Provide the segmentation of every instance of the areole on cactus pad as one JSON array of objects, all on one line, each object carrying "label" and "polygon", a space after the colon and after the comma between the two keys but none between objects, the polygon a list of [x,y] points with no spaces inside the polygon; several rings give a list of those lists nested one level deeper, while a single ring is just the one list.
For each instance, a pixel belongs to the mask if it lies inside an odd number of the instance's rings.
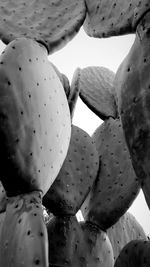
[{"label": "areole on cactus pad", "polygon": [[137,176],[141,184],[147,203],[150,209],[150,175],[149,177],[150,169],[150,111],[149,107],[150,101],[150,63],[149,59],[150,43],[150,37],[149,33],[150,29],[150,12],[146,14],[146,15],[138,26],[135,41],[130,51],[125,59],[120,66],[117,72],[115,81],[115,85],[117,89],[119,113],[121,114],[121,118],[125,136],[128,147],[130,152],[133,165]]},{"label": "areole on cactus pad", "polygon": [[150,5],[149,0],[106,0],[108,1],[102,0],[85,0],[87,8],[86,18],[84,24],[84,28],[87,34],[90,36],[101,38],[112,36],[116,36],[126,34],[135,33],[137,25],[139,21],[143,16],[147,12],[150,10]]},{"label": "areole on cactus pad", "polygon": [[53,53],[64,46],[76,35],[83,23],[85,18],[86,12],[86,8],[84,0],[18,0],[6,0],[0,2],[0,36],[3,42],[7,44],[16,38],[25,37],[31,38],[41,42],[47,47],[49,53]]},{"label": "areole on cactus pad", "polygon": [[9,198],[7,206],[6,213],[1,230],[0,239],[0,266],[8,267],[12,266],[14,267],[25,266],[23,267],[35,266],[48,267],[48,238],[47,231],[44,220],[42,206],[41,193],[37,192],[32,192],[32,193]]},{"label": "areole on cactus pad", "polygon": [[71,138],[69,147],[67,155],[60,171],[57,177],[52,185],[48,191],[43,198],[43,205],[51,212],[56,215],[74,215],[77,213],[91,188],[95,179],[96,179],[99,169],[99,159],[97,151],[94,143],[89,135],[85,131],[78,127],[72,124]]},{"label": "areole on cactus pad", "polygon": [[127,210],[134,200],[138,194],[140,189],[140,184],[135,174],[130,157],[130,155],[126,144],[120,119],[108,118],[110,119],[106,120],[97,128],[92,137],[98,151],[100,159],[100,171],[89,194],[86,199],[81,208],[84,218],[89,221],[98,225],[103,230],[105,230],[112,226]]},{"label": "areole on cactus pad", "polygon": [[6,191],[9,196],[25,193],[35,190],[41,190],[44,195],[55,179],[61,167],[66,156],[70,140],[71,130],[71,125],[70,114],[67,99],[62,85],[56,73],[48,60],[46,48],[33,40],[24,38],[19,38],[8,45],[0,57],[0,147],[0,157],[1,163],[0,174],[1,180]]}]

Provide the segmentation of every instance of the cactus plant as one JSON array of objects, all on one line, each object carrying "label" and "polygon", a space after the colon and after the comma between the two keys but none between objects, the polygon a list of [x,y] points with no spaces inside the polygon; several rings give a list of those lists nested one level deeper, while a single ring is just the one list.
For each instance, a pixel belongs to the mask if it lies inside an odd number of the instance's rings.
[{"label": "cactus plant", "polygon": [[122,123],[127,144],[131,155],[133,166],[135,170],[137,176],[140,182],[148,205],[150,208],[150,180],[149,176],[150,170],[150,152],[149,148],[150,144],[150,114],[149,110],[150,90],[150,83],[149,74],[150,70],[149,55],[150,46],[149,41],[150,13],[149,11],[145,16],[139,25],[138,24],[137,31],[135,41],[129,53],[118,69],[115,80],[115,86],[117,90],[119,112],[121,116]]},{"label": "cactus plant", "polygon": [[47,225],[48,236],[49,242],[49,266],[58,266],[75,267],[79,266],[81,267],[85,267],[87,266],[86,261],[86,244],[84,240],[83,233],[81,228],[77,221],[76,217],[74,216],[62,216],[60,217],[53,217],[49,222]]},{"label": "cactus plant", "polygon": [[112,267],[114,266],[114,262],[113,257],[114,259],[112,246],[111,244],[107,234],[103,231],[101,230],[97,227],[87,222],[81,222],[80,224],[82,228],[85,240],[86,240],[87,247],[86,258],[87,266],[92,267],[100,267],[98,266],[105,267]]},{"label": "cactus plant", "polygon": [[101,38],[125,34],[134,33],[138,24],[140,19],[144,16],[144,14],[150,10],[150,5],[149,0],[121,0],[120,1],[114,0],[93,0],[95,1],[86,0],[87,12],[86,18],[84,24],[84,29],[89,36]]},{"label": "cactus plant", "polygon": [[11,196],[29,192],[35,190],[40,190],[45,194],[56,177],[61,167],[66,156],[70,140],[71,129],[70,114],[66,96],[61,83],[59,79],[47,58],[47,52],[44,46],[40,45],[36,42],[30,39],[24,38],[19,38],[8,45],[4,51],[0,58],[0,136],[1,140],[0,147],[0,155],[1,165],[0,172],[1,180],[8,196]]},{"label": "cactus plant", "polygon": [[140,189],[140,184],[135,174],[132,164],[127,146],[125,140],[121,124],[120,119],[115,119],[111,118],[104,121],[96,130],[92,136],[99,154],[101,164],[101,168],[98,176],[87,198],[83,204],[81,208],[84,218],[89,221],[99,226],[102,230],[106,230],[114,224],[127,210],[134,200],[138,194]]},{"label": "cactus plant", "polygon": [[45,45],[50,53],[54,52],[66,45],[77,33],[82,25],[85,18],[86,8],[84,0],[61,0],[63,1],[57,0],[42,0],[38,1],[22,0],[21,1],[15,0],[7,0],[5,1],[1,1],[0,6],[0,34],[2,41],[6,44],[17,38],[23,37],[27,37],[39,41]]},{"label": "cactus plant", "polygon": [[63,165],[57,177],[52,185],[48,191],[43,198],[43,204],[49,211],[58,216],[63,215],[75,215],[79,209],[91,188],[99,170],[99,160],[97,151],[95,145],[92,140],[92,139],[85,131],[80,128],[76,126],[72,125],[71,138],[69,147],[68,152]]},{"label": "cactus plant", "polygon": [[79,85],[80,77],[80,72],[81,72],[80,68],[77,68],[74,73],[71,84],[69,96],[68,94],[68,102],[70,110],[71,116],[72,119],[73,117],[77,101],[79,94],[80,89]]},{"label": "cactus plant", "polygon": [[79,88],[80,96],[84,103],[98,116],[103,120],[104,120],[110,117],[116,118],[117,116],[117,109],[115,99],[115,90],[113,84],[114,79],[115,75],[112,71],[106,68],[102,67],[91,66],[80,70]]},{"label": "cactus plant", "polygon": [[7,203],[8,199],[6,193],[6,192],[0,180],[0,213],[7,211],[6,210]]},{"label": "cactus plant", "polygon": [[66,94],[67,99],[68,97],[68,96],[70,92],[70,84],[68,79],[66,75],[60,72],[56,66],[52,63],[51,63],[54,69],[62,84],[65,92]]},{"label": "cactus plant", "polygon": [[137,240],[147,239],[147,237],[142,227],[132,214],[128,212],[126,212],[117,222],[117,223],[107,230],[107,234],[109,238],[112,245],[114,256],[114,260],[116,260],[124,246],[131,241],[136,239]]},{"label": "cactus plant", "polygon": [[133,267],[137,266],[142,267],[149,267],[150,265],[150,252],[149,254],[150,248],[150,241],[146,240],[134,240],[130,242],[121,250],[121,251],[115,263],[114,267],[129,267],[127,266]]},{"label": "cactus plant", "polygon": [[22,266],[26,267],[29,266],[35,266],[48,267],[48,237],[46,227],[44,221],[43,212],[41,203],[42,201],[41,197],[41,193],[35,191],[29,194],[16,196],[17,197],[10,197],[7,204],[6,213],[3,224],[1,229],[0,242],[0,266],[8,267],[13,266],[17,267]]}]

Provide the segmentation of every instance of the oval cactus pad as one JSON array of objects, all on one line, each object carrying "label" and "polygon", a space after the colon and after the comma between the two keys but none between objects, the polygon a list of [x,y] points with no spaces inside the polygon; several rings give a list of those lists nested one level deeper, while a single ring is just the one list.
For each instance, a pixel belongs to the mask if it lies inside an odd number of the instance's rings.
[{"label": "oval cactus pad", "polygon": [[145,197],[147,204],[150,208],[150,144],[150,74],[150,63],[149,59],[150,47],[150,38],[149,34],[150,24],[150,12],[145,15],[145,16],[137,28],[137,32],[134,44],[132,46],[130,51],[125,59],[120,66],[117,72],[115,79],[116,90],[118,98],[118,107],[121,118],[125,136],[126,140],[131,156],[133,165],[137,176],[141,184]]},{"label": "oval cactus pad", "polygon": [[94,143],[93,142],[91,137],[83,130],[76,126],[72,125],[72,129],[70,145],[68,151],[68,152],[62,167],[56,179],[46,194],[43,199],[43,205],[56,215],[65,214],[75,215],[79,209],[91,188],[93,183],[96,178],[98,172],[99,166],[99,160],[97,151]]},{"label": "oval cactus pad", "polygon": [[10,43],[6,48],[0,58],[0,148],[0,157],[1,163],[0,174],[3,185],[9,196],[25,193],[35,190],[41,190],[43,194],[47,191],[57,175],[61,167],[66,156],[70,140],[71,129],[70,114],[67,99],[62,85],[52,66],[48,60],[46,49],[33,40],[24,38],[20,38]]},{"label": "oval cactus pad", "polygon": [[86,32],[89,36],[97,37],[101,38],[126,34],[133,33],[136,31],[136,27],[139,21],[143,16],[147,12],[150,10],[150,5],[149,0],[106,0],[108,1],[102,0],[86,0],[87,12],[86,18],[84,24],[84,28]]},{"label": "oval cactus pad", "polygon": [[114,258],[112,246],[108,236],[106,232],[102,231],[98,228],[87,222],[81,222],[80,224],[82,228],[85,240],[86,240],[87,248],[86,258],[87,264],[88,267],[113,267],[114,265]]},{"label": "oval cactus pad", "polygon": [[72,119],[74,114],[75,109],[79,94],[80,86],[79,87],[80,75],[80,68],[77,68],[74,73],[73,76],[71,83],[70,90],[68,97],[68,102],[70,110],[71,116]]},{"label": "oval cactus pad", "polygon": [[114,254],[114,260],[116,260],[124,246],[131,241],[137,239],[135,240],[147,239],[147,237],[142,227],[131,213],[127,212],[117,221],[117,223],[107,230],[107,233],[112,245]]},{"label": "oval cactus pad", "polygon": [[13,40],[17,38],[24,37],[35,39],[45,44],[50,54],[51,53],[59,49],[65,45],[70,40],[76,35],[82,25],[85,18],[86,11],[85,4],[83,0],[46,0],[12,0],[2,0],[0,4],[0,34],[2,41],[6,44]]},{"label": "oval cactus pad", "polygon": [[8,199],[6,193],[6,192],[0,180],[0,213],[5,211],[6,209]]},{"label": "oval cactus pad", "polygon": [[116,118],[117,116],[117,109],[115,101],[115,91],[113,85],[113,83],[115,75],[112,71],[106,68],[102,67],[93,67],[91,66],[80,70],[80,78],[79,82],[80,92],[80,96],[84,103],[97,115],[103,120],[111,116],[112,117]]},{"label": "oval cactus pad", "polygon": [[44,267],[48,267],[48,238],[46,226],[44,220],[42,207],[41,202],[41,196],[39,192],[34,192],[27,195],[22,195],[15,197],[9,198],[6,213],[1,231],[0,246],[0,266],[10,267],[11,266],[17,267],[22,266],[27,267],[31,266],[32,267],[39,266]]},{"label": "oval cactus pad", "polygon": [[149,267],[150,265],[150,241],[146,240],[134,240],[130,242],[121,250],[121,251],[115,263],[114,267],[129,267],[127,266],[133,267],[137,266],[142,267]]},{"label": "oval cactus pad", "polygon": [[87,266],[86,263],[86,243],[83,236],[83,232],[75,216],[63,216],[59,217],[56,216],[51,219],[47,225],[47,229],[49,242],[49,267],[55,267],[53,266],[61,267],[59,266],[72,267],[83,266],[83,267]]},{"label": "oval cactus pad", "polygon": [[95,141],[101,162],[101,169],[93,187],[89,195],[82,208],[83,216],[88,220],[100,226],[100,228],[105,230],[112,226],[127,210],[134,200],[138,193],[140,188],[140,184],[135,174],[131,161],[127,146],[124,137],[121,123],[119,119],[113,120],[115,119],[110,118],[103,123],[100,127],[98,127],[93,135],[93,141]]}]

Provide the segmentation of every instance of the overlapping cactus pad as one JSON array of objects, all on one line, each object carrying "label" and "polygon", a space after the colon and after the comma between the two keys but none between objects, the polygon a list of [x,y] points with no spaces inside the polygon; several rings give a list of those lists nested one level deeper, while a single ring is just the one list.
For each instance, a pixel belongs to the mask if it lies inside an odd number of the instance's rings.
[{"label": "overlapping cactus pad", "polygon": [[41,202],[41,194],[38,192],[33,192],[27,195],[22,195],[15,197],[9,199],[4,220],[3,225],[1,229],[0,248],[0,266],[8,267],[13,266],[17,267],[22,266],[35,266],[48,267],[48,239],[47,230],[44,221],[43,212]]},{"label": "overlapping cactus pad", "polygon": [[86,261],[86,243],[84,239],[83,232],[75,216],[62,216],[60,217],[53,217],[47,225],[48,236],[49,242],[49,266],[52,267],[57,266],[74,267],[81,266],[85,267],[87,266]]},{"label": "overlapping cactus pad", "polygon": [[86,19],[84,23],[84,28],[87,34],[91,36],[101,38],[111,36],[133,33],[136,31],[136,27],[139,21],[144,14],[150,10],[150,4],[149,0],[112,0],[86,0],[87,10],[87,14]]},{"label": "overlapping cactus pad", "polygon": [[40,44],[33,40],[25,38],[20,38],[11,42],[5,49],[0,58],[0,148],[0,155],[1,165],[0,174],[3,185],[9,196],[16,195],[22,193],[26,193],[33,190],[41,190],[44,194],[48,189],[56,177],[65,159],[69,144],[71,131],[71,125],[69,108],[63,87],[56,73],[48,60],[46,49]]},{"label": "overlapping cactus pad", "polygon": [[2,0],[0,3],[0,36],[4,43],[8,44],[8,43],[16,38],[23,36],[38,40],[45,44],[50,54],[62,47],[70,40],[74,37],[79,30],[85,18],[86,10],[84,1],[82,0],[42,0]]},{"label": "overlapping cactus pad", "polygon": [[133,169],[129,153],[124,137],[121,123],[119,119],[114,120],[112,117],[103,123],[100,127],[98,127],[93,135],[93,140],[95,141],[96,145],[99,155],[101,163],[101,168],[99,174],[91,191],[83,205],[82,208],[83,215],[87,220],[100,226],[100,228],[105,230],[112,226],[127,210],[134,200],[138,193],[140,188],[140,185]]},{"label": "overlapping cactus pad", "polygon": [[108,236],[106,232],[102,231],[98,228],[91,224],[87,222],[81,222],[80,224],[82,228],[83,232],[83,235],[87,245],[86,257],[87,266],[90,267],[113,267],[114,265],[114,261],[113,257],[114,257],[112,246]]},{"label": "overlapping cactus pad", "polygon": [[7,202],[8,200],[5,189],[4,188],[0,180],[0,213],[5,211],[6,209]]},{"label": "overlapping cactus pad", "polygon": [[150,12],[145,15],[138,27],[136,36],[135,41],[130,51],[125,59],[121,64],[116,74],[115,83],[117,89],[119,113],[121,114],[122,123],[126,140],[129,150],[131,154],[132,161],[136,174],[139,179],[141,183],[142,187],[147,203],[150,209],[150,175],[149,177],[150,169],[150,107],[150,63],[149,59],[150,47],[150,38],[149,34],[150,26]]},{"label": "overlapping cactus pad", "polygon": [[108,69],[103,67],[92,66],[80,70],[79,88],[80,96],[84,103],[97,115],[102,119],[105,119],[111,116],[112,117],[116,118],[117,116],[117,111],[115,99],[115,90],[113,86],[113,83],[115,75],[112,71]]},{"label": "overlapping cactus pad", "polygon": [[91,137],[83,130],[76,126],[72,125],[72,131],[70,144],[66,158],[62,167],[56,179],[46,194],[43,199],[43,203],[45,207],[49,209],[50,211],[56,215],[62,215],[66,214],[75,215],[79,209],[91,188],[95,179],[96,179],[99,168],[99,159],[97,151],[94,143],[93,142]]},{"label": "overlapping cactus pad", "polygon": [[147,237],[142,227],[136,219],[131,213],[127,212],[117,221],[117,223],[107,230],[107,233],[112,245],[113,249],[114,256],[114,260],[116,260],[124,246],[131,241],[136,239],[137,240],[147,239]]},{"label": "overlapping cactus pad", "polygon": [[115,263],[114,267],[129,267],[127,266],[133,267],[137,266],[142,267],[149,267],[150,265],[150,241],[144,240],[134,240],[130,242],[122,249],[122,250]]}]

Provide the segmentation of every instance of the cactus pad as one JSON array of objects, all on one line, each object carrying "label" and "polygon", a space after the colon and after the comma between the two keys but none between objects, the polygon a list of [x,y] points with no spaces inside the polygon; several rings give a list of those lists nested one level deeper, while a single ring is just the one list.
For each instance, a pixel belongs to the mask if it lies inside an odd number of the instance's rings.
[{"label": "cactus pad", "polygon": [[144,240],[134,240],[130,242],[122,249],[122,250],[115,263],[114,267],[129,267],[127,266],[133,267],[137,266],[142,267],[149,267],[150,265],[150,241]]},{"label": "cactus pad", "polygon": [[59,217],[53,217],[49,222],[47,225],[48,236],[49,242],[49,266],[57,266],[74,267],[81,266],[86,267],[86,244],[83,237],[83,233],[81,228],[77,221],[76,217],[74,216],[63,216]]},{"label": "cactus pad", "polygon": [[138,193],[140,188],[140,184],[135,174],[131,161],[127,146],[124,138],[123,131],[121,123],[119,119],[115,120],[111,118],[104,122],[98,127],[93,135],[93,141],[95,142],[99,155],[101,168],[99,174],[91,191],[83,205],[81,209],[84,217],[89,221],[98,225],[103,230],[105,230],[112,226],[127,210],[134,200]]},{"label": "cactus pad", "polygon": [[24,38],[19,38],[8,45],[0,57],[0,147],[0,157],[1,163],[0,174],[3,185],[8,195],[11,196],[35,190],[40,190],[44,193],[48,190],[58,173],[66,156],[70,140],[71,128],[70,114],[67,99],[61,83],[53,68],[48,60],[46,48],[33,40]]},{"label": "cactus pad", "polygon": [[18,266],[30,267],[35,266],[48,267],[48,241],[47,230],[44,221],[43,212],[41,202],[41,194],[38,192],[33,192],[27,195],[22,195],[15,197],[9,198],[6,211],[6,214],[1,231],[0,246],[0,266],[10,267],[11,266],[20,267]]},{"label": "cactus pad", "polygon": [[5,211],[6,209],[8,199],[6,193],[6,192],[0,180],[0,213]]},{"label": "cactus pad", "polygon": [[107,230],[107,234],[111,242],[113,248],[114,258],[115,261],[117,257],[118,257],[120,252],[126,244],[133,240],[137,239],[135,240],[147,239],[147,237],[142,227],[131,213],[127,212],[117,221],[117,223]]},{"label": "cactus pad", "polygon": [[76,34],[79,30],[82,25],[85,18],[86,10],[84,1],[82,0],[77,1],[73,0],[39,0],[41,1],[33,0],[7,0],[3,0],[0,4],[0,34],[2,41],[6,44],[15,39],[21,37],[25,37],[37,40],[43,43],[47,48],[50,54],[51,53],[59,49],[68,43]]},{"label": "cactus pad", "polygon": [[86,18],[84,24],[84,28],[86,32],[90,36],[97,37],[101,38],[126,34],[133,33],[136,31],[136,27],[139,21],[144,15],[144,14],[150,10],[150,5],[149,0],[141,0],[143,1],[137,0],[107,0],[109,1],[101,0],[86,0],[87,12]]},{"label": "cactus pad", "polygon": [[106,68],[102,67],[88,67],[81,70],[80,71],[80,78],[79,82],[80,92],[80,96],[84,103],[97,115],[103,120],[111,116],[111,117],[116,118],[117,116],[117,109],[115,101],[115,91],[113,85],[113,83],[115,75],[113,72]]},{"label": "cactus pad", "polygon": [[86,258],[87,266],[90,267],[113,267],[114,265],[113,255],[113,251],[108,235],[104,232],[102,231],[98,228],[87,222],[81,222],[80,224],[82,228],[84,236],[87,246]]},{"label": "cactus pad", "polygon": [[43,205],[50,211],[56,215],[67,215],[65,214],[75,215],[79,209],[91,188],[93,183],[96,178],[98,172],[99,166],[99,160],[97,151],[94,143],[93,142],[91,137],[83,130],[76,126],[72,125],[72,129],[71,138],[69,149],[63,165],[56,179],[46,194],[43,198]]},{"label": "cactus pad", "polygon": [[150,169],[150,111],[149,107],[150,103],[150,63],[149,59],[150,43],[149,28],[150,30],[150,11],[143,19],[137,28],[137,32],[135,41],[129,53],[119,68],[117,72],[115,80],[115,84],[117,89],[119,113],[121,114],[121,118],[125,136],[128,147],[131,155],[133,166],[141,184],[147,203],[150,209],[150,175],[149,177]]},{"label": "cactus pad", "polygon": [[80,85],[79,87],[80,75],[80,70],[78,67],[74,73],[71,84],[69,96],[68,94],[68,100],[71,116],[72,119],[74,114],[76,103],[79,95]]}]

